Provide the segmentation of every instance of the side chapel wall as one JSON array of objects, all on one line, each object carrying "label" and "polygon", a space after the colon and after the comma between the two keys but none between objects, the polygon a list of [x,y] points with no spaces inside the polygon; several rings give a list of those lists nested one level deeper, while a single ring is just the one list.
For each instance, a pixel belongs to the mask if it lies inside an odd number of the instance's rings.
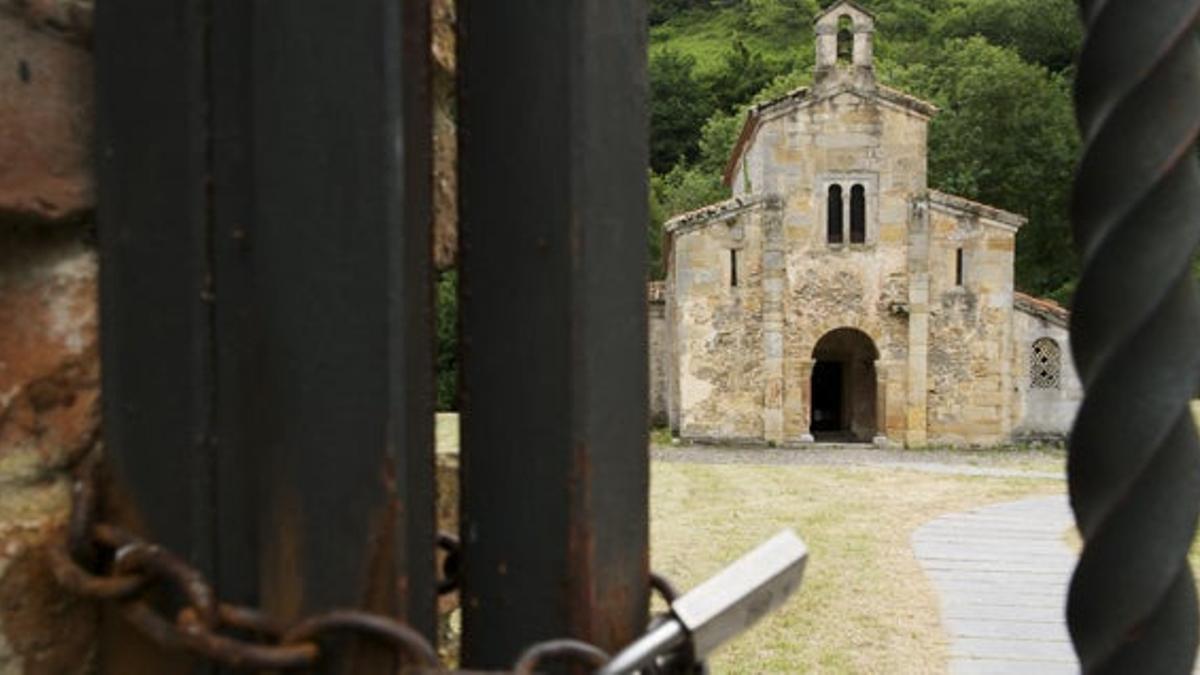
[{"label": "side chapel wall", "polygon": [[[978,214],[938,204],[936,197],[931,204],[929,272],[930,296],[930,334],[928,350],[928,429],[931,442],[957,445],[997,443],[1006,441],[1011,428],[1013,297],[1013,260],[1016,228],[988,222]],[[963,285],[956,284],[957,250],[963,250]]]},{"label": "side chapel wall", "polygon": [[[761,442],[764,438],[764,393],[763,280],[764,229],[774,211],[767,203],[762,203],[712,222],[686,225],[672,235],[671,307],[669,311],[677,347],[677,406],[672,402],[673,411],[678,417],[678,434],[686,439]],[[733,256],[730,251],[736,251],[737,285],[732,285]]]},{"label": "side chapel wall", "polygon": [[[1017,309],[1014,313],[1014,330],[1011,368],[1014,375],[1013,418],[1013,435],[1017,440],[1063,438],[1070,429],[1083,397],[1083,388],[1071,356],[1068,329],[1035,314]],[[1041,339],[1050,339],[1058,349],[1060,358],[1057,385],[1032,386],[1034,343]]]}]

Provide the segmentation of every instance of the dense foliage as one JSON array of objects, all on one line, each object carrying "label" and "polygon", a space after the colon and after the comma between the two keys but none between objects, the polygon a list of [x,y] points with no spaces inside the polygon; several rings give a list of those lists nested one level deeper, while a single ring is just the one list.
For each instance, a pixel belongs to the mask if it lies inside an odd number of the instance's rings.
[{"label": "dense foliage", "polygon": [[[1072,0],[859,0],[878,16],[876,67],[883,82],[934,103],[942,109],[930,128],[930,182],[933,187],[1029,216],[1018,240],[1017,285],[1023,290],[1068,301],[1078,268],[1071,248],[1066,212],[1078,141],[1071,106],[1072,63],[1082,39]],[[812,17],[833,0],[651,0],[651,252],[655,273],[662,272],[655,242],[664,218],[727,197],[719,176],[750,104],[777,96],[808,83],[813,61]]]},{"label": "dense foliage", "polygon": [[[1030,221],[1018,235],[1017,287],[1067,302],[1078,275],[1066,217],[1072,171],[1078,147],[1070,96],[1074,60],[1082,40],[1074,0],[858,0],[877,15],[876,56],[878,76],[885,83],[937,104],[942,110],[930,125],[930,186],[1029,216]],[[648,233],[652,277],[662,275],[661,226],[666,218],[728,197],[720,178],[749,106],[809,84],[813,60],[812,17],[835,0],[650,0],[651,40],[649,66],[651,89],[650,223]],[[451,270],[438,281],[438,409],[452,409],[456,402],[456,276]]]}]

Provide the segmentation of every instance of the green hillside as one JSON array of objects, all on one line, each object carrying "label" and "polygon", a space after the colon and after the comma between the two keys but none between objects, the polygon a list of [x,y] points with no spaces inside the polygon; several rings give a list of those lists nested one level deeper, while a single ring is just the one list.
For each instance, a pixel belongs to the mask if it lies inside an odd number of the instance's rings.
[{"label": "green hillside", "polygon": [[[1023,290],[1067,301],[1077,274],[1066,217],[1072,172],[1078,145],[1071,104],[1072,64],[1081,40],[1074,1],[1068,0],[859,0],[877,16],[876,66],[882,82],[933,102],[943,109],[930,128],[930,186],[1027,215],[1031,222],[1019,233],[1016,285]],[[650,56],[652,221],[650,232],[651,255],[657,260],[661,222],[671,215],[728,197],[718,178],[749,104],[779,95],[808,82],[813,60],[812,17],[833,0],[651,0]]]}]

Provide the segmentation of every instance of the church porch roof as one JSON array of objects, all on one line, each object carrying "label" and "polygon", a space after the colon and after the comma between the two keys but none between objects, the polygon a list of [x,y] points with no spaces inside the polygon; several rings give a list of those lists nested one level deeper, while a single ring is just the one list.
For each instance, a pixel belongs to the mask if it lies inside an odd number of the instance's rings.
[{"label": "church porch roof", "polygon": [[1023,216],[961,197],[935,190],[929,190],[927,194],[930,204],[935,207],[940,207],[956,213],[976,217],[1007,227],[1015,232],[1027,222],[1027,218]]},{"label": "church porch roof", "polygon": [[672,234],[700,228],[715,222],[721,222],[759,207],[768,208],[782,208],[782,200],[778,195],[767,193],[757,193],[755,194],[743,195],[674,216],[664,224],[664,230]]}]

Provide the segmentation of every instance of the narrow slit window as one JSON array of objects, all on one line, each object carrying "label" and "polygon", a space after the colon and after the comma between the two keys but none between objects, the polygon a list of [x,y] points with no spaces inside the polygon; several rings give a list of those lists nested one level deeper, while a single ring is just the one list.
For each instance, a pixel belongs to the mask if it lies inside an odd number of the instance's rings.
[{"label": "narrow slit window", "polygon": [[737,287],[738,285],[737,249],[730,249],[730,287]]},{"label": "narrow slit window", "polygon": [[827,241],[832,244],[839,244],[843,242],[843,191],[841,185],[831,185],[828,192]]},{"label": "narrow slit window", "polygon": [[960,287],[963,286],[964,276],[964,257],[962,248],[958,248],[956,251],[955,272],[955,284]]},{"label": "narrow slit window", "polygon": [[861,184],[855,184],[851,190],[850,215],[850,243],[865,243],[866,237],[866,213],[865,190]]}]

